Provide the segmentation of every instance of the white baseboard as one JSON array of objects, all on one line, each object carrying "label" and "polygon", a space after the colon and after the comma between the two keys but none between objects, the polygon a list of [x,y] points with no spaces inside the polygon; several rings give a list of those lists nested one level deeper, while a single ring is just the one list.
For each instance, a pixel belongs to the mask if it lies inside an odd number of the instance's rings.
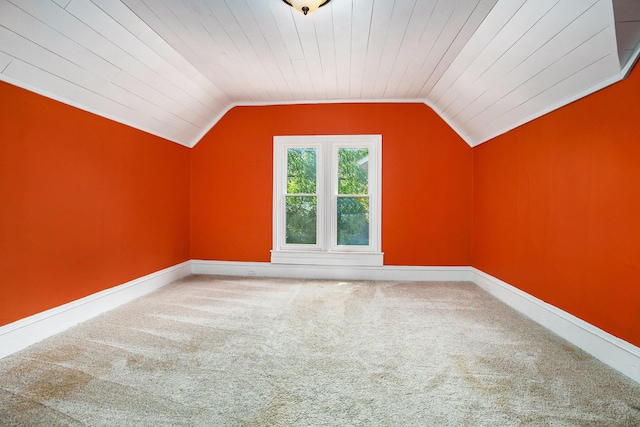
[{"label": "white baseboard", "polygon": [[475,268],[471,268],[473,275],[473,282],[508,305],[604,363],[640,384],[640,348],[610,334],[568,313],[529,294],[518,289],[513,286]]},{"label": "white baseboard", "polygon": [[318,266],[283,264],[274,264],[267,262],[236,262],[191,260],[192,274],[270,277],[312,279],[365,280],[435,281],[472,281],[473,274],[469,267],[465,266],[440,267],[386,266]]},{"label": "white baseboard", "polygon": [[192,274],[320,279],[359,280],[444,281],[471,281],[511,307],[640,384],[640,348],[610,334],[513,286],[477,269],[470,267],[421,267],[399,266],[365,267],[341,267],[286,265],[276,265],[264,262],[236,262],[191,260],[120,285],[0,327],[0,358],[16,352],[100,314],[158,289],[174,281]]},{"label": "white baseboard", "polygon": [[88,296],[0,327],[0,358],[7,356],[89,319],[156,290],[174,281],[187,276],[191,273],[190,262],[186,261],[182,263],[150,274],[118,286],[104,290]]}]

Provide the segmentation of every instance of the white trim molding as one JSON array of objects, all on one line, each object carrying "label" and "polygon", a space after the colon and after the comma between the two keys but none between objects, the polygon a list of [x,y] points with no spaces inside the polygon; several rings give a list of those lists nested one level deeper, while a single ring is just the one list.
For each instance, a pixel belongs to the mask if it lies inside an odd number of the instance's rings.
[{"label": "white trim molding", "polygon": [[168,284],[192,274],[295,278],[310,279],[366,280],[431,281],[470,281],[527,317],[633,380],[640,383],[640,348],[633,345],[478,269],[467,266],[442,267],[438,266],[317,266],[278,264],[263,262],[240,262],[191,260],[60,306],[0,327],[0,358],[7,356],[89,319],[156,290]]},{"label": "white trim molding", "polygon": [[303,251],[281,250],[279,251],[271,250],[271,263],[276,264],[295,264],[318,265],[341,266],[382,266],[384,254],[376,252],[341,252]]},{"label": "white trim molding", "polygon": [[355,266],[274,264],[267,262],[234,262],[199,260],[191,260],[192,274],[269,277],[313,279],[360,280],[389,280],[412,281],[471,281],[472,273],[469,266],[436,267],[426,266]]},{"label": "white trim molding", "polygon": [[612,368],[620,372],[640,384],[640,348],[635,346],[596,327],[503,281],[475,268],[471,268],[474,283],[508,305],[547,329],[593,356]]},{"label": "white trim molding", "polygon": [[191,273],[190,260],[150,274],[120,285],[93,294],[0,327],[0,358],[7,356],[101,314],[154,291],[168,284],[187,276]]}]

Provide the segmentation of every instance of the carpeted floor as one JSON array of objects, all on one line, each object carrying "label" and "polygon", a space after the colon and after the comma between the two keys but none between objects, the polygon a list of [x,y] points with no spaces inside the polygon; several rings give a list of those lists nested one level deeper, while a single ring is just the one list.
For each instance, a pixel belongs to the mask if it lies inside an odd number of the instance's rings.
[{"label": "carpeted floor", "polygon": [[640,386],[511,310],[470,282],[355,282],[192,276],[0,361],[0,426],[502,426],[640,426]]}]

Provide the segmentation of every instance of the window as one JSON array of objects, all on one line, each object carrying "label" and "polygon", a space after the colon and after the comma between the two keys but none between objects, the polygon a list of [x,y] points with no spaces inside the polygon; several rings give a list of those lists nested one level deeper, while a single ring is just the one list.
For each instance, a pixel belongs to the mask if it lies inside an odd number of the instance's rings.
[{"label": "window", "polygon": [[274,138],[273,248],[271,258],[272,263],[331,265],[382,265],[383,256],[380,239],[381,135],[361,135],[357,136],[294,136]]}]

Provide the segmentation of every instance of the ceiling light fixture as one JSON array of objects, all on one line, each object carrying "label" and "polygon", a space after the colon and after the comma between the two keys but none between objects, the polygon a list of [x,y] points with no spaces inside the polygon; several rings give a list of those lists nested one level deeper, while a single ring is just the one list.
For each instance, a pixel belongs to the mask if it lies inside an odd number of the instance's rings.
[{"label": "ceiling light fixture", "polygon": [[332,0],[283,0],[285,3],[301,12],[306,15],[310,12],[312,12],[330,2]]}]

